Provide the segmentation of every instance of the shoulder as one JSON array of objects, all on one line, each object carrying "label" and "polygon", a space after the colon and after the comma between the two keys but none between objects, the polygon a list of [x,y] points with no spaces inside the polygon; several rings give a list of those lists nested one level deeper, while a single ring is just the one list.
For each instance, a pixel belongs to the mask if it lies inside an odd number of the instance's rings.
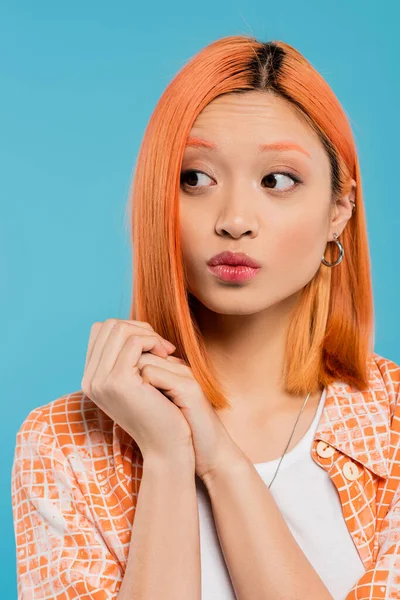
[{"label": "shoulder", "polygon": [[49,455],[52,450],[55,455],[61,450],[65,456],[78,451],[91,454],[96,451],[96,447],[104,447],[112,444],[113,434],[113,422],[91,399],[86,396],[81,389],[61,396],[44,405],[33,409],[24,420],[17,433],[17,446],[34,446]]},{"label": "shoulder", "polygon": [[376,453],[378,428],[381,432],[381,440],[382,450],[387,463],[387,467],[390,481],[395,480],[395,485],[400,495],[400,488],[398,484],[400,476],[400,367],[397,363],[390,359],[375,353],[370,358],[369,383],[369,388],[365,396],[369,396],[369,411],[371,415],[372,433],[371,441],[375,444],[370,450]]},{"label": "shoulder", "polygon": [[78,433],[86,429],[87,423],[95,421],[99,424],[107,426],[107,420],[112,421],[97,406],[91,399],[86,396],[82,390],[78,390],[61,396],[44,405],[34,408],[27,416],[21,426],[20,431],[27,431],[42,429],[46,423],[56,434],[66,432],[67,427],[71,428],[73,433]]},{"label": "shoulder", "polygon": [[369,378],[370,388],[373,392],[379,390],[388,404],[391,418],[393,418],[395,413],[400,411],[400,404],[399,400],[400,394],[400,365],[388,358],[373,352],[369,362]]},{"label": "shoulder", "polygon": [[382,356],[374,352],[370,359],[371,371],[372,377],[376,376],[381,377],[385,384],[385,385],[398,391],[400,384],[400,367],[397,363],[390,359]]}]

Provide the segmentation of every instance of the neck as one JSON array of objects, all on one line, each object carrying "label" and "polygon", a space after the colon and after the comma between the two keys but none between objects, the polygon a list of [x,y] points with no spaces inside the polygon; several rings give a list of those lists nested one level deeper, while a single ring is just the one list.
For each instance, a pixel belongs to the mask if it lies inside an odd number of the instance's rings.
[{"label": "neck", "polygon": [[258,313],[237,315],[218,314],[199,304],[196,317],[203,334],[207,349],[221,382],[228,391],[228,398],[234,411],[258,413],[260,409],[272,411],[286,401],[290,402],[296,399],[284,391],[283,372],[287,330],[293,306],[299,295],[295,295],[278,304]]}]

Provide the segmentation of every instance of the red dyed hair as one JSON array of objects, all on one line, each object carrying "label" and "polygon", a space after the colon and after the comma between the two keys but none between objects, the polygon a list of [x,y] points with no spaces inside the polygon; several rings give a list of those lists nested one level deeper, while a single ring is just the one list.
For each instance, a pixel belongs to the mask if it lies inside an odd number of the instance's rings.
[{"label": "red dyed hair", "polygon": [[[263,43],[249,36],[229,36],[209,44],[190,60],[167,86],[150,118],[139,153],[130,194],[135,283],[130,318],[150,323],[156,332],[177,346],[176,355],[187,361],[202,389],[216,410],[230,406],[226,391],[219,380],[208,355],[201,332],[191,307],[182,260],[179,231],[179,201],[181,164],[187,138],[195,120],[204,107],[221,94],[261,90],[279,95],[297,107],[298,113],[317,133],[329,156],[331,167],[332,203],[350,191],[352,177],[357,183],[355,195],[356,210],[340,237],[345,250],[344,260],[338,266],[330,268],[322,264],[313,278],[304,288],[293,313],[288,331],[284,370],[286,392],[306,395],[337,379],[361,389],[368,386],[367,363],[373,342],[373,304],[369,253],[359,165],[355,144],[347,116],[327,82],[295,48],[281,41]],[[335,261],[331,244],[326,250],[325,259]]]}]

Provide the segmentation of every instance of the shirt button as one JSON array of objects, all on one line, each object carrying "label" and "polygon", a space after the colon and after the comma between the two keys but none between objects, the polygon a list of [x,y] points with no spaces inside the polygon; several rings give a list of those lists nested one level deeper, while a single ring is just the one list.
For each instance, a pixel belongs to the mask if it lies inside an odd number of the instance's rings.
[{"label": "shirt button", "polygon": [[353,481],[359,477],[360,473],[358,468],[356,464],[351,461],[348,461],[344,464],[343,469],[343,473],[347,480]]},{"label": "shirt button", "polygon": [[335,449],[326,442],[324,441],[319,441],[316,448],[317,453],[320,457],[324,458],[328,458],[332,456],[335,452]]}]

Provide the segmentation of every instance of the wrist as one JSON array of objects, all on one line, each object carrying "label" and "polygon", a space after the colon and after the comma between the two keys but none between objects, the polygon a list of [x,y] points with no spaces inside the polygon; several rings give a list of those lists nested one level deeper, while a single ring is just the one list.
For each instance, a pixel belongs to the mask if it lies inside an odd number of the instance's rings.
[{"label": "wrist", "polygon": [[222,456],[220,458],[212,468],[207,471],[202,478],[204,484],[209,491],[216,481],[222,478],[234,476],[242,470],[247,468],[251,464],[248,458],[237,445],[233,444],[226,453]]},{"label": "wrist", "polygon": [[154,453],[150,452],[145,454],[143,457],[143,468],[166,471],[182,471],[191,473],[195,471],[195,461],[193,448],[186,450],[182,449],[181,451],[162,454]]}]

